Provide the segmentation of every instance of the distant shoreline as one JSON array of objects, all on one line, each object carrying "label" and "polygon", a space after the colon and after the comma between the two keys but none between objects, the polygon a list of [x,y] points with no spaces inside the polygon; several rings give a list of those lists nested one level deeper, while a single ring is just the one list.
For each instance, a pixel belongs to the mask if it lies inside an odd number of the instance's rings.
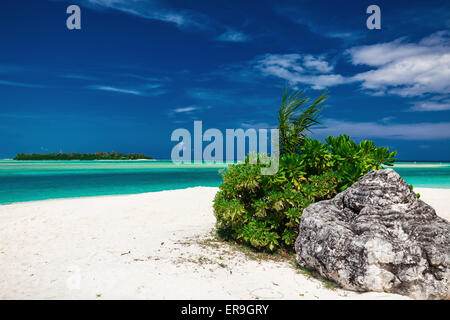
[{"label": "distant shoreline", "polygon": [[33,160],[35,159],[29,160],[24,160],[6,159],[0,159],[3,161],[13,161],[17,162],[30,161],[162,161],[158,159],[102,159],[84,160],[77,159],[63,160],[58,159],[44,160]]},{"label": "distant shoreline", "polygon": [[86,161],[93,160],[139,160],[146,159],[150,160],[154,158],[144,154],[132,153],[128,154],[116,152],[115,151],[109,152],[104,152],[100,151],[95,153],[77,153],[79,152],[71,153],[46,153],[42,154],[38,153],[20,153],[15,156],[12,160],[36,160],[40,161],[51,160],[61,161],[68,160],[77,160],[81,161],[86,160]]}]

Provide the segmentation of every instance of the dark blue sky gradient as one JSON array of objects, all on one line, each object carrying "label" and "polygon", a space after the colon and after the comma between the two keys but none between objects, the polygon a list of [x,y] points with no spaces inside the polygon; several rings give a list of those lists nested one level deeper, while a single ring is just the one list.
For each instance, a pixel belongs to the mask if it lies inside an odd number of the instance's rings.
[{"label": "dark blue sky gradient", "polygon": [[[35,1],[1,0],[0,8],[0,158],[10,158],[19,152],[78,152],[115,151],[129,153],[143,153],[167,160],[175,143],[170,141],[170,133],[177,128],[193,129],[193,120],[202,120],[204,128],[259,128],[275,126],[282,90],[287,85],[305,89],[312,98],[327,88],[331,95],[322,117],[327,128],[318,128],[315,137],[347,133],[357,140],[366,138],[398,150],[401,160],[450,160],[450,3],[446,1],[147,1],[96,0],[76,1]],[[82,30],[66,29],[66,7],[78,3],[82,12]],[[382,30],[366,29],[366,9],[372,3],[381,7]]]}]

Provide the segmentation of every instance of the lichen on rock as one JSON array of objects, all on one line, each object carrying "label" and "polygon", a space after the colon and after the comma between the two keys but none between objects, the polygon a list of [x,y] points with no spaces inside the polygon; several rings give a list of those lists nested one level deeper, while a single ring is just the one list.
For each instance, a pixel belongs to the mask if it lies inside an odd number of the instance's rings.
[{"label": "lichen on rock", "polygon": [[433,208],[417,198],[406,182],[392,169],[385,169],[370,172],[353,185],[330,200],[322,201],[310,205],[303,212],[299,227],[299,235],[295,243],[296,259],[299,265],[316,270],[323,276],[336,282],[344,288],[357,291],[373,291],[397,293],[420,299],[450,299],[450,223],[437,216]]}]

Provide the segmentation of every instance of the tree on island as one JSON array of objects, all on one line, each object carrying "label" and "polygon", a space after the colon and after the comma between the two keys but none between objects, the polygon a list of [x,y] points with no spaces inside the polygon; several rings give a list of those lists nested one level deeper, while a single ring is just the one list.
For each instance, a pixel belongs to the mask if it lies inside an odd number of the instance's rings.
[{"label": "tree on island", "polygon": [[129,154],[119,153],[114,151],[110,152],[104,152],[100,151],[94,154],[88,153],[56,153],[40,154],[34,153],[30,154],[20,153],[13,159],[16,160],[125,160],[148,159],[153,159],[152,157],[142,154]]}]

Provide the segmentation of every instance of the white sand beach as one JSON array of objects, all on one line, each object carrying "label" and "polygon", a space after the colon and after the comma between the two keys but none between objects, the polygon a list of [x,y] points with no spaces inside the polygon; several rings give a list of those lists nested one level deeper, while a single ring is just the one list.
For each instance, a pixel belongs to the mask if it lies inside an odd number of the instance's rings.
[{"label": "white sand beach", "polygon": [[[359,293],[338,289],[330,289],[321,281],[304,275],[289,262],[261,259],[255,254],[247,254],[225,243],[215,240],[213,232],[215,221],[211,203],[218,188],[197,187],[188,189],[132,195],[95,197],[28,202],[0,206],[0,299],[7,299],[343,299],[408,299],[404,296],[382,293]],[[425,189],[417,188],[422,200],[433,206],[439,215],[450,220],[450,189]]]}]

